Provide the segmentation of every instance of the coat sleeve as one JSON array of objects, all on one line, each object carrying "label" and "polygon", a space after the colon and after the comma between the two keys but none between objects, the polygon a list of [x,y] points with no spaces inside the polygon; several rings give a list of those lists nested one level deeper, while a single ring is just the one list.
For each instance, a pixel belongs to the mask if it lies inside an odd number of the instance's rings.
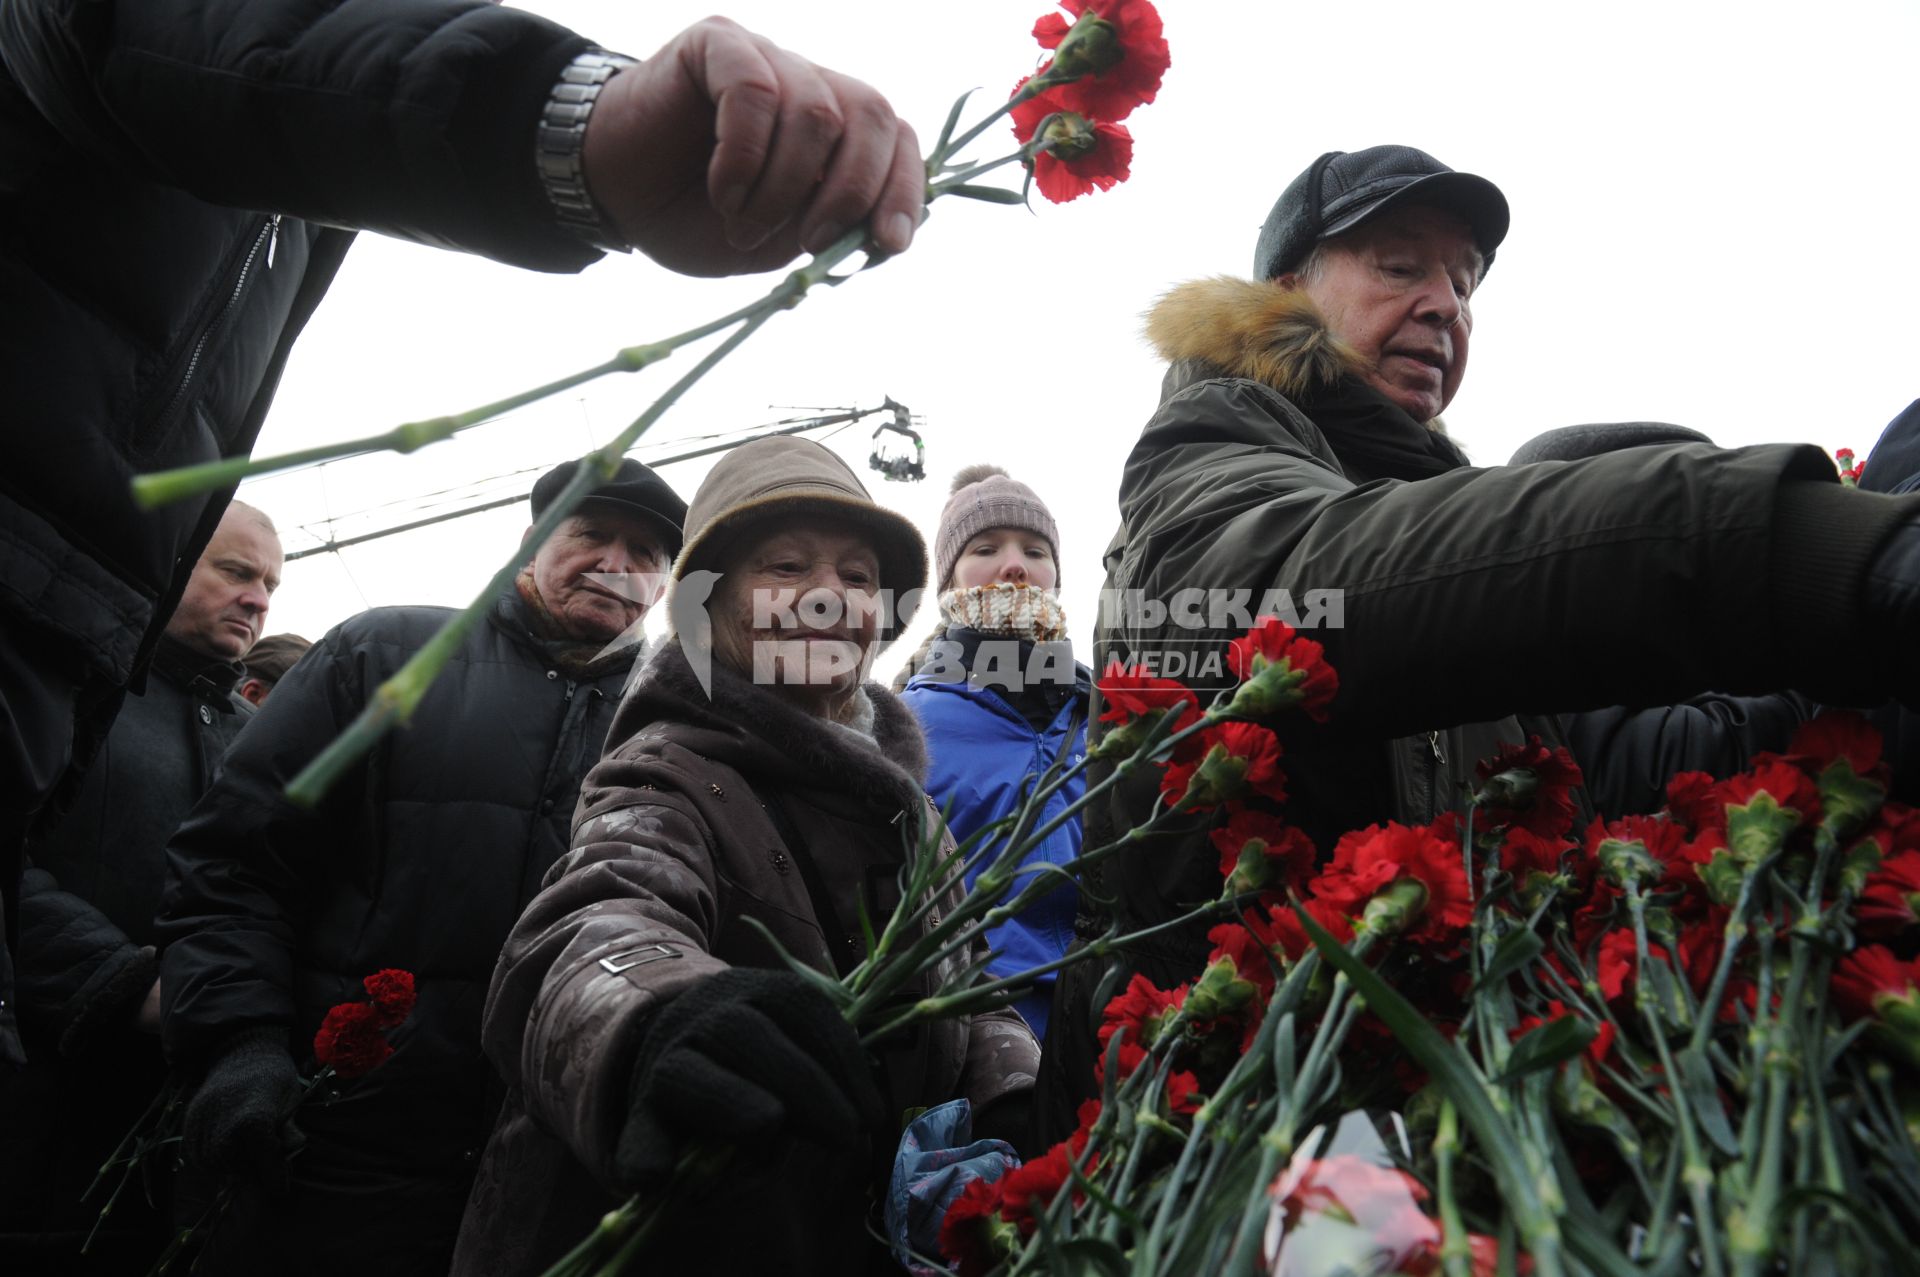
[{"label": "coat sleeve", "polygon": [[295,807],[283,797],[285,786],[354,719],[376,678],[360,667],[362,658],[344,627],[333,630],[282,681],[226,754],[219,776],[177,831],[167,848],[167,876],[157,920],[162,945],[163,1046],[174,1061],[196,1061],[239,1029],[291,1023],[297,1014],[292,979],[299,926],[311,884],[328,861],[331,845],[355,827],[353,806],[364,793],[366,764],[347,774],[312,811]]},{"label": "coat sleeve", "polygon": [[[1920,499],[1846,491],[1822,451],[1806,445],[1719,450],[1705,445],[1648,446],[1576,462],[1452,471],[1416,482],[1353,483],[1317,453],[1313,429],[1277,393],[1250,381],[1212,380],[1170,397],[1143,433],[1124,469],[1120,503],[1126,538],[1119,584],[1161,601],[1194,587],[1339,591],[1339,626],[1315,632],[1341,677],[1332,730],[1378,737],[1515,714],[1673,703],[1711,689],[1751,695],[1793,686],[1843,703],[1874,699],[1899,655],[1861,619],[1860,584],[1874,550],[1899,523],[1920,516]],[[1165,636],[1127,629],[1130,650]]]},{"label": "coat sleeve", "polygon": [[1680,704],[1635,711],[1618,707],[1566,716],[1565,741],[1581,764],[1587,790],[1597,810],[1606,818],[1657,811],[1664,805],[1666,782],[1678,773],[1700,770],[1722,778],[1744,769],[1752,755],[1763,750],[1785,751],[1797,726],[1817,712],[1817,705],[1792,692],[1759,697],[1701,696]]},{"label": "coat sleeve", "polygon": [[683,789],[686,773],[632,742],[594,767],[584,786],[572,850],[559,860],[507,939],[489,993],[483,1028],[484,1048],[509,1085],[518,1088],[531,1119],[562,1141],[604,1183],[611,1183],[613,1149],[626,1118],[632,1066],[650,1013],[689,985],[728,966],[710,953],[720,909],[713,833]]},{"label": "coat sleeve", "polygon": [[21,962],[18,967],[16,991],[22,1016],[48,1026],[62,1056],[83,1055],[106,1031],[127,1028],[159,972],[154,949],[136,944],[96,907],[65,889],[45,869],[29,868],[23,876],[19,908]]},{"label": "coat sleeve", "polygon": [[15,0],[0,6],[0,53],[7,74],[70,145],[212,203],[285,213],[319,223],[377,231],[542,270],[576,270],[600,256],[557,227],[533,164],[535,123],[560,70],[591,42],[525,10],[471,0]]}]

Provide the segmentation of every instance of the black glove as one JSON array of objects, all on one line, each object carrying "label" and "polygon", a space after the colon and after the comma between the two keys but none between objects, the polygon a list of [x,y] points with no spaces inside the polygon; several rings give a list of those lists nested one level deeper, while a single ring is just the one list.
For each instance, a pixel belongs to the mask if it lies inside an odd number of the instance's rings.
[{"label": "black glove", "polygon": [[[793,1138],[851,1157],[862,1154],[866,1134],[884,1124],[883,1103],[858,1036],[829,999],[798,975],[780,971],[734,968],[709,977],[666,1004],[646,1031],[634,1070],[628,1116],[615,1152],[614,1169],[622,1185],[636,1189],[665,1183],[673,1174],[679,1154],[693,1141],[756,1146]],[[763,1150],[747,1149],[743,1161],[767,1165]]]},{"label": "black glove", "polygon": [[275,1189],[284,1189],[288,1181],[287,1156],[305,1141],[290,1117],[305,1090],[286,1048],[286,1032],[280,1028],[259,1028],[241,1032],[224,1041],[182,1117],[182,1151],[189,1164],[208,1171],[244,1174]]}]

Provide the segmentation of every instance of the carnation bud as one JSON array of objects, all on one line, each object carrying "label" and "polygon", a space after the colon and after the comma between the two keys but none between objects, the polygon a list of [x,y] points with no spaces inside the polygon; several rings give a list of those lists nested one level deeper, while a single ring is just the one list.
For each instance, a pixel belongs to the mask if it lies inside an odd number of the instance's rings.
[{"label": "carnation bud", "polygon": [[1789,808],[1782,808],[1772,794],[1761,790],[1744,806],[1728,806],[1726,840],[1734,854],[1744,865],[1755,866],[1781,848],[1800,822],[1800,814]]},{"label": "carnation bud", "polygon": [[1614,885],[1624,888],[1634,883],[1656,882],[1664,875],[1664,867],[1649,851],[1645,843],[1639,839],[1625,840],[1610,837],[1602,840],[1596,852],[1596,857],[1604,874]]},{"label": "carnation bud", "polygon": [[1101,18],[1090,7],[1079,16],[1055,50],[1052,68],[1044,78],[1050,83],[1066,83],[1088,75],[1098,74],[1118,64],[1125,53],[1114,25]]},{"label": "carnation bud", "polygon": [[1231,958],[1223,957],[1213,961],[1191,988],[1183,1005],[1189,1016],[1196,1021],[1205,1021],[1239,1013],[1251,1002],[1258,992],[1254,985],[1239,976],[1237,966]]},{"label": "carnation bud", "polygon": [[1295,670],[1290,661],[1269,662],[1264,656],[1256,654],[1252,659],[1253,671],[1238,688],[1226,708],[1218,713],[1217,717],[1240,717],[1257,719],[1271,716],[1299,704],[1304,699],[1298,688],[1307,679],[1307,671]]},{"label": "carnation bud", "polygon": [[1043,145],[1055,157],[1064,160],[1093,151],[1098,145],[1098,135],[1089,121],[1081,115],[1071,112],[1056,112],[1036,131],[1033,142],[1029,144],[1029,154],[1037,154]]},{"label": "carnation bud", "polygon": [[1424,908],[1428,898],[1427,889],[1417,878],[1402,875],[1368,901],[1356,930],[1363,930],[1380,935],[1396,934],[1406,929]]},{"label": "carnation bud", "polygon": [[1909,985],[1902,994],[1884,989],[1873,998],[1873,1008],[1877,1021],[1871,1033],[1878,1043],[1903,1060],[1912,1068],[1920,1068],[1920,991]]},{"label": "carnation bud", "polygon": [[1516,768],[1501,772],[1489,778],[1474,797],[1474,807],[1494,806],[1501,807],[1524,808],[1538,788],[1538,774],[1530,768]]},{"label": "carnation bud", "polygon": [[1875,780],[1860,776],[1846,758],[1840,758],[1827,765],[1816,779],[1822,806],[1822,825],[1838,838],[1845,838],[1865,827],[1879,811],[1886,797],[1886,787]]},{"label": "carnation bud", "polygon": [[1710,899],[1716,904],[1729,907],[1737,900],[1741,885],[1753,870],[1737,857],[1724,850],[1716,850],[1708,863],[1697,871]]},{"label": "carnation bud", "polygon": [[1879,843],[1872,837],[1860,839],[1843,857],[1838,872],[1838,881],[1840,889],[1850,896],[1856,896],[1864,889],[1869,878],[1880,868],[1883,857]]}]

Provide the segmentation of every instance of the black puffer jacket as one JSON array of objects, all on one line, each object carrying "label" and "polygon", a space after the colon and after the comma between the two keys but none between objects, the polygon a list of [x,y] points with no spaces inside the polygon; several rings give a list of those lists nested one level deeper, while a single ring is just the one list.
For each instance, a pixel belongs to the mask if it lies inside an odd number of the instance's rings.
[{"label": "black puffer jacket", "polygon": [[[100,1202],[83,1208],[80,1199],[96,1172],[164,1083],[165,1069],[157,1039],[137,1031],[132,1020],[158,974],[154,920],[163,882],[167,839],[211,782],[225,750],[254,709],[232,691],[242,667],[198,655],[172,638],[162,638],[144,694],[129,697],[64,822],[32,846],[20,910],[23,960],[17,972],[23,1031],[30,1055],[26,1069],[0,1071],[0,1254],[35,1272],[77,1252]],[[130,1192],[93,1251],[148,1264],[164,1243],[166,1221]]]},{"label": "black puffer jacket", "polygon": [[293,340],[326,289],[352,237],[331,227],[368,228],[546,270],[576,270],[597,257],[558,228],[544,203],[532,161],[534,120],[561,67],[589,42],[535,15],[474,0],[10,0],[0,8],[0,397],[10,418],[10,463],[0,474],[0,609],[73,644],[100,677],[123,686],[151,648],[226,500],[202,498],[143,513],[130,502],[130,475],[249,451]]},{"label": "black puffer jacket", "polygon": [[[225,772],[174,838],[161,917],[165,1045],[174,1062],[194,1066],[239,1029],[285,1027],[292,1057],[309,1069],[313,1034],[329,1006],[363,998],[360,981],[375,970],[394,966],[415,973],[420,1001],[410,1020],[390,1036],[397,1053],[330,1106],[306,1108],[298,1119],[309,1145],[292,1164],[295,1188],[256,1229],[270,1248],[230,1263],[225,1271],[307,1271],[306,1267],[410,1272],[447,1261],[475,1162],[493,1124],[501,1093],[480,1050],[481,1010],[500,946],[551,864],[565,852],[580,782],[599,754],[632,661],[585,679],[569,678],[525,628],[512,592],[456,653],[405,729],[394,731],[312,811],[296,810],[281,797],[285,784],[350,722],[373,692],[448,619],[445,608],[381,608],[350,619],[323,638],[286,677],[228,756]],[[339,1220],[358,1220],[351,1256],[340,1251]]]},{"label": "black puffer jacket", "polygon": [[[168,839],[215,777],[222,756],[255,709],[234,691],[242,666],[198,656],[175,640],[163,637],[144,694],[129,697],[79,791],[73,809],[59,826],[30,846],[31,865],[21,907],[23,951],[18,983],[30,1043],[58,1046],[67,1057],[85,1053],[93,1030],[124,1021],[156,975],[154,915],[161,899]],[[131,1003],[104,997],[111,989],[123,988]]]}]

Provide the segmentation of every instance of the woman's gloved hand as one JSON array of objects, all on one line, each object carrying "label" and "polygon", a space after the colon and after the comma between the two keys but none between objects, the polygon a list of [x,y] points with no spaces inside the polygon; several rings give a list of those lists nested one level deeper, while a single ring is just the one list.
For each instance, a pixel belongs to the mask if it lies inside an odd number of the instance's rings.
[{"label": "woman's gloved hand", "polygon": [[616,1150],[614,1172],[623,1186],[635,1189],[661,1184],[672,1177],[679,1156],[693,1142],[755,1146],[796,1137],[824,1149],[863,1157],[867,1135],[884,1124],[883,1102],[858,1036],[829,999],[802,978],[789,972],[737,968],[716,974],[684,992],[661,1009],[646,1032],[634,1070],[628,1113]]}]

